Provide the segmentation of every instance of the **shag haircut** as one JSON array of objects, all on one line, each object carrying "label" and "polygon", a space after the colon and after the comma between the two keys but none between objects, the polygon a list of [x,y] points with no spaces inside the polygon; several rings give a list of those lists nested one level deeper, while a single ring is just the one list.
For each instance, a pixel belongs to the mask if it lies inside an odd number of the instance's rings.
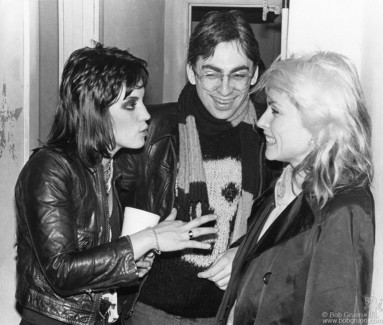
[{"label": "shag haircut", "polygon": [[86,47],[76,50],[71,54],[64,67],[60,89],[59,104],[49,136],[47,145],[54,147],[63,147],[69,144],[73,145],[83,163],[89,166],[94,166],[101,157],[109,157],[109,151],[116,147],[109,107],[118,100],[123,84],[126,88],[126,95],[129,95],[132,91],[146,86],[148,77],[146,62],[134,56],[127,51],[111,47],[104,47],[101,43],[96,43],[94,48]]},{"label": "shag haircut", "polygon": [[340,54],[329,52],[318,52],[301,56],[294,56],[284,60],[277,59],[263,75],[256,86],[255,92],[265,88],[266,93],[271,89],[285,93],[301,113],[303,124],[313,134],[315,142],[314,148],[299,165],[294,168],[294,176],[303,171],[306,175],[302,189],[316,199],[318,205],[323,207],[329,198],[336,192],[346,187],[357,187],[370,185],[373,177],[373,170],[371,148],[371,120],[365,105],[361,86],[356,68],[348,58]]}]

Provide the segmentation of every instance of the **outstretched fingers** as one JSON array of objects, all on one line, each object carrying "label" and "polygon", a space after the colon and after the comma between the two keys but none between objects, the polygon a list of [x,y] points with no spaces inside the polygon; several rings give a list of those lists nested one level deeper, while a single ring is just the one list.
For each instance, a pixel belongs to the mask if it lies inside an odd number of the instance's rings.
[{"label": "outstretched fingers", "polygon": [[193,230],[194,232],[194,228],[196,228],[208,222],[215,221],[217,218],[217,216],[213,214],[208,214],[210,215],[206,215],[198,217],[185,224],[183,227],[183,230],[186,231]]},{"label": "outstretched fingers", "polygon": [[179,220],[171,220],[175,215],[174,209],[167,219],[153,228],[158,237],[159,246],[161,250],[165,252],[181,250],[186,248],[207,249],[211,249],[211,244],[206,242],[198,241],[193,239],[201,236],[215,234],[218,230],[213,227],[199,227],[204,224],[216,220],[216,215],[207,215],[199,217],[187,223]]},{"label": "outstretched fingers", "polygon": [[213,227],[198,227],[185,232],[186,234],[186,239],[191,240],[194,238],[195,238],[206,235],[213,234],[217,233],[217,229]]},{"label": "outstretched fingers", "polygon": [[200,249],[204,249],[206,250],[211,249],[211,244],[209,243],[196,241],[194,240],[189,240],[184,242],[184,249],[187,248]]},{"label": "outstretched fingers", "polygon": [[186,224],[182,226],[186,240],[184,243],[184,248],[207,249],[211,249],[211,244],[206,242],[201,242],[192,239],[202,236],[209,235],[217,233],[217,229],[213,227],[199,227],[199,226],[212,221],[216,220],[217,216],[212,214],[210,215],[205,215],[194,219]]}]

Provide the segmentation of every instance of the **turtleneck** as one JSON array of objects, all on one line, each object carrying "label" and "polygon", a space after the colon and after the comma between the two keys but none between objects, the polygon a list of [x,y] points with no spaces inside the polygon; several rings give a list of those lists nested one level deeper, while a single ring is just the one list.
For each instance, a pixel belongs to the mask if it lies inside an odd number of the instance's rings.
[{"label": "turtleneck", "polygon": [[230,121],[215,118],[205,107],[202,103],[198,96],[196,96],[195,101],[195,117],[197,130],[200,135],[216,135],[223,132],[228,130],[234,126],[229,122]]}]

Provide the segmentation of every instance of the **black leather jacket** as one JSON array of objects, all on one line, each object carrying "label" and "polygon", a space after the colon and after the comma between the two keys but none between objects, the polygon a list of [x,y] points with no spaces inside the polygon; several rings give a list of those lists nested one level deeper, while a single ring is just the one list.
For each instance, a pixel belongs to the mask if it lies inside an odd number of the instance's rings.
[{"label": "black leather jacket", "polygon": [[[105,209],[106,203],[106,195],[101,164],[93,168],[86,168],[70,149],[60,149],[42,148],[33,154],[21,172],[16,185],[15,194],[17,209],[17,284],[16,299],[20,305],[55,319],[72,324],[93,324],[98,313],[101,296],[108,289],[137,284],[138,275],[130,242],[125,236],[109,242],[110,228]],[[114,195],[114,210],[121,219],[121,206]]]},{"label": "black leather jacket", "polygon": [[149,122],[149,130],[145,146],[143,149],[133,153],[128,150],[121,150],[115,159],[116,163],[117,184],[119,189],[123,189],[120,196],[123,206],[132,206],[159,214],[162,219],[169,215],[174,204],[174,186],[177,174],[178,148],[179,147],[177,106],[176,102],[166,104],[156,105],[148,108],[151,118]]},{"label": "black leather jacket", "polygon": [[[120,196],[123,206],[132,206],[152,212],[160,215],[162,220],[168,216],[174,206],[175,198],[175,186],[177,174],[177,169],[179,146],[178,119],[178,103],[165,103],[167,104],[155,105],[148,107],[151,118],[149,122],[149,131],[145,147],[137,152],[132,153],[130,150],[121,150],[116,157],[116,170],[117,178],[116,183],[120,193]],[[259,175],[257,185],[258,187],[254,197],[259,196],[270,184],[272,179],[280,173],[280,169],[273,169],[264,158],[263,148],[264,144],[262,139],[260,139],[261,147],[258,165],[253,167],[259,169]],[[126,300],[126,305],[131,305],[130,313],[132,313],[134,304],[139,292],[135,290],[135,294]]]}]

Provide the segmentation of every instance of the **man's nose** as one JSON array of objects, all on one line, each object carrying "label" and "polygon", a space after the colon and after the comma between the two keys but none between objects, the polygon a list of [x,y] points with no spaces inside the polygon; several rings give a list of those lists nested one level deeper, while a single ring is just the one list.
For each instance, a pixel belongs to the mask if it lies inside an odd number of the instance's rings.
[{"label": "man's nose", "polygon": [[223,76],[222,79],[221,84],[219,88],[219,92],[223,95],[227,95],[231,93],[233,90],[233,89],[230,85],[230,77],[228,76]]}]

